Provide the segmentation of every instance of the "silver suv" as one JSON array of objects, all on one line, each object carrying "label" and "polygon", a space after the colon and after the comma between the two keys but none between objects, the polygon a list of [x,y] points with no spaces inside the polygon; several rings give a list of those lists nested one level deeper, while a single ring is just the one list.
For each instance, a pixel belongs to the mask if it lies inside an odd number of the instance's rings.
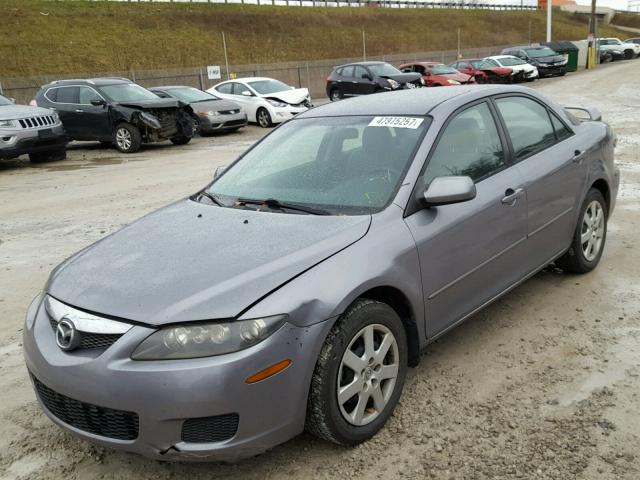
[{"label": "silver suv", "polygon": [[61,160],[66,157],[66,146],[68,142],[64,129],[57,114],[49,109],[20,105],[16,105],[13,100],[0,95],[0,159],[9,159],[17,157],[23,154],[29,154],[30,160],[34,162]]}]

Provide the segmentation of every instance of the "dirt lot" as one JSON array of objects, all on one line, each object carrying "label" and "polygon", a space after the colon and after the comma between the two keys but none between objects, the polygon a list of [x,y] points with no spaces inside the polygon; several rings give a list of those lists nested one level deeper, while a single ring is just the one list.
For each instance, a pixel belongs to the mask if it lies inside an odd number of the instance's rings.
[{"label": "dirt lot", "polygon": [[75,147],[66,161],[37,167],[25,161],[0,162],[0,426],[0,479],[19,478],[39,479],[302,478],[415,478],[640,479],[640,281],[640,254],[636,247],[640,218],[640,97],[637,84],[639,60],[604,66],[600,70],[537,82],[533,85],[566,105],[598,105],[619,135],[617,155],[623,178],[616,211],[610,222],[608,242],[600,268],[587,276],[570,276],[548,268],[429,348],[419,367],[410,370],[402,400],[387,428],[371,441],[354,449],[340,448],[303,435],[259,457],[237,464],[167,464],[91,446],[57,429],[38,409],[21,356],[21,329],[26,305],[41,289],[51,268],[70,254],[148,212],[188,194],[207,182],[217,164],[225,164],[265,132],[254,127],[226,137],[198,139],[185,148],[157,145],[131,157],[89,146]]}]

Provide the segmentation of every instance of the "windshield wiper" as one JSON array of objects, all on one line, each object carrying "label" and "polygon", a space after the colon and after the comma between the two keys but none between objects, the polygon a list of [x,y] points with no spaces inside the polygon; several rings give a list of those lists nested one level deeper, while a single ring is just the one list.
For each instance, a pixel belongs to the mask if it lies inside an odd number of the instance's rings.
[{"label": "windshield wiper", "polygon": [[205,190],[203,190],[200,194],[199,199],[200,199],[204,196],[210,200],[215,204],[222,207],[226,207],[226,205],[216,198],[216,197]]},{"label": "windshield wiper", "polygon": [[276,199],[270,198],[264,200],[244,198],[240,197],[236,199],[236,204],[247,205],[265,205],[267,208],[277,210],[293,210],[315,215],[332,215],[329,211],[300,205],[288,202],[282,202]]}]

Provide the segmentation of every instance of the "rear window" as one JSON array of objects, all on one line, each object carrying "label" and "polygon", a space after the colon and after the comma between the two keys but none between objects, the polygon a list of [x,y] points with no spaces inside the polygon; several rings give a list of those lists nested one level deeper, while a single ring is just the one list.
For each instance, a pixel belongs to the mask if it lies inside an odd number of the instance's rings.
[{"label": "rear window", "polygon": [[56,102],[59,103],[77,104],[79,95],[79,87],[70,86],[68,87],[58,87]]}]

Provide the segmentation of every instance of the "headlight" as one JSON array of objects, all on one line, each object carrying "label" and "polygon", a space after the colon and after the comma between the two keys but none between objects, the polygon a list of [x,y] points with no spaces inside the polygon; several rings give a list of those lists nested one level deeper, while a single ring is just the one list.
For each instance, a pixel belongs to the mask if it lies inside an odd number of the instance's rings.
[{"label": "headlight", "polygon": [[387,79],[387,81],[389,85],[392,89],[396,89],[399,87],[399,83],[396,81],[392,79]]},{"label": "headlight", "polygon": [[0,127],[5,127],[5,128],[9,127],[13,127],[15,126],[15,122],[12,120],[0,120]]},{"label": "headlight", "polygon": [[267,102],[273,106],[276,107],[282,108],[287,106],[289,105],[285,102],[280,101],[271,99],[267,99]]},{"label": "headlight", "polygon": [[448,79],[447,82],[452,85],[460,85],[460,82],[456,81],[457,80]]},{"label": "headlight", "polygon": [[140,112],[139,114],[141,118],[145,123],[153,128],[160,129],[162,128],[160,123],[158,119],[153,115],[146,112]]},{"label": "headlight", "polygon": [[280,328],[285,322],[287,315],[278,315],[269,317],[247,320],[222,323],[211,323],[193,324],[163,328],[147,337],[135,350],[131,356],[132,360],[157,360],[184,359],[206,357],[230,353],[245,349],[262,342]]}]

